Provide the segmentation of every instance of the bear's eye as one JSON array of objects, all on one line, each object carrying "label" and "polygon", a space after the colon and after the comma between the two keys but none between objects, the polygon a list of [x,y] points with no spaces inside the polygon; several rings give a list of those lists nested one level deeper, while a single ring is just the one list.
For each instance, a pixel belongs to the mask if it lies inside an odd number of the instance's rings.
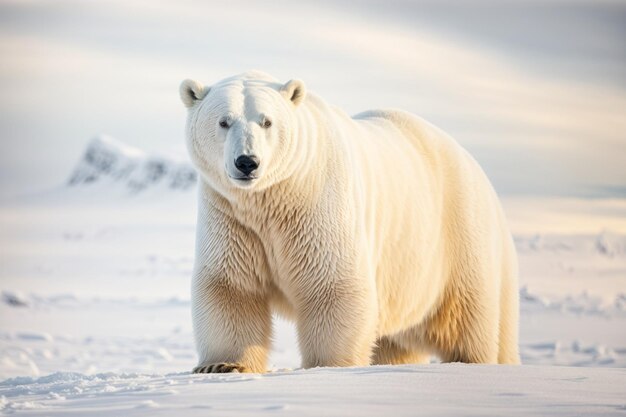
[{"label": "bear's eye", "polygon": [[228,122],[224,119],[219,121],[219,126],[223,128],[228,128],[229,126],[228,127]]},{"label": "bear's eye", "polygon": [[272,126],[272,122],[268,119],[265,119],[262,125],[264,128],[268,128]]}]

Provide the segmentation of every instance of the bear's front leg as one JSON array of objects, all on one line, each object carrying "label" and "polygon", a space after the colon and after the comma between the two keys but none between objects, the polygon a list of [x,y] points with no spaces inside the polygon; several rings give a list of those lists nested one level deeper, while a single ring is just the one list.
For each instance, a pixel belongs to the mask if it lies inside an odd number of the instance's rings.
[{"label": "bear's front leg", "polygon": [[259,372],[265,372],[268,352],[270,347],[271,325],[271,315],[268,303],[265,296],[234,287],[227,279],[212,277],[195,277],[192,298],[193,325],[199,360],[198,366],[194,368],[193,373]]},{"label": "bear's front leg", "polygon": [[321,280],[306,290],[299,306],[297,325],[299,342],[302,356],[302,368],[308,368],[323,366],[365,366],[369,365],[376,338],[376,302],[372,291],[357,280],[340,279],[336,280]]}]

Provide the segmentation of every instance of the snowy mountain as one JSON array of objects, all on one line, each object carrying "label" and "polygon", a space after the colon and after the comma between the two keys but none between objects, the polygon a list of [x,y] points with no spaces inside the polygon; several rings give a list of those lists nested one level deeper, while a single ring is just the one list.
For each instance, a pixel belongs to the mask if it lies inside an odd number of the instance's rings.
[{"label": "snowy mountain", "polygon": [[72,187],[87,187],[96,184],[113,184],[126,189],[131,193],[139,193],[151,188],[162,187],[173,190],[187,191],[192,189],[197,180],[197,174],[189,162],[176,160],[168,156],[151,155],[104,135],[100,135],[90,141],[81,159],[74,169],[68,181],[68,185]]}]

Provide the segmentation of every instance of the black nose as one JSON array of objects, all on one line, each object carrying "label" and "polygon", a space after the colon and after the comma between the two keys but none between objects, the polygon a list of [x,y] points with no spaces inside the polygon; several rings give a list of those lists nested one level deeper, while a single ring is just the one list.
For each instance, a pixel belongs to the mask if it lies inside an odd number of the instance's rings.
[{"label": "black nose", "polygon": [[235,161],[235,167],[245,175],[248,176],[255,170],[259,167],[259,160],[256,156],[252,155],[248,156],[249,155],[242,155],[237,157]]}]

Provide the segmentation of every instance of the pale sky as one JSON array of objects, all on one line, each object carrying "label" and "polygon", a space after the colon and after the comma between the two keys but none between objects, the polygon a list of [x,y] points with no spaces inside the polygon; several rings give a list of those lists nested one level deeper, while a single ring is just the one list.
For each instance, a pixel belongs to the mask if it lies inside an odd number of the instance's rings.
[{"label": "pale sky", "polygon": [[501,195],[604,196],[626,197],[626,3],[601,1],[506,1],[418,2],[405,0],[377,1],[274,1],[270,2],[220,1],[66,1],[0,1],[0,196],[29,193],[65,182],[89,139],[101,132],[149,152],[184,154],[183,135],[185,111],[178,97],[178,85],[183,78],[195,78],[207,84],[251,68],[263,70],[283,80],[299,78],[328,101],[353,114],[370,108],[395,107],[415,112],[451,134],[477,158]]}]

